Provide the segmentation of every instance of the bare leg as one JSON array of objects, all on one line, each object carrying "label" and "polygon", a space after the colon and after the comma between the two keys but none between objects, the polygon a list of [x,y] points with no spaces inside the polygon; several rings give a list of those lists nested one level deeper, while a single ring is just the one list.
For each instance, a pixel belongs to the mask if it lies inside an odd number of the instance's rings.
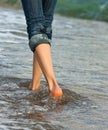
[{"label": "bare leg", "polygon": [[[57,0],[21,0],[22,2],[23,7],[26,18],[28,34],[29,34],[29,38],[30,40],[32,36],[43,33],[43,27],[46,31],[45,35],[46,34],[47,34],[49,39],[51,39],[51,26],[53,18],[54,11],[55,5]],[[34,55],[33,72],[32,82],[30,86],[30,87],[32,90],[36,90],[39,88],[40,80],[43,71],[43,73],[48,83],[50,94],[51,96],[56,97],[61,97],[62,95],[62,91],[58,84],[54,75],[54,71],[53,70],[51,54],[50,49],[50,45],[48,44],[43,44],[45,43],[38,45],[35,49]],[[42,73],[41,71],[42,69]]]},{"label": "bare leg", "polygon": [[57,98],[62,97],[63,93],[62,94],[62,90],[59,86],[56,80],[54,73],[52,64],[52,60],[50,46],[49,44],[44,44],[44,43],[39,45],[35,48],[35,52],[34,53],[36,57],[37,55],[37,59],[39,64],[46,79],[47,80],[50,93],[50,96],[56,97]]},{"label": "bare leg", "polygon": [[29,89],[34,90],[38,90],[40,87],[40,81],[42,74],[42,72],[37,60],[37,55],[38,54],[34,53],[33,58],[33,68],[32,77],[32,81],[29,87]]}]

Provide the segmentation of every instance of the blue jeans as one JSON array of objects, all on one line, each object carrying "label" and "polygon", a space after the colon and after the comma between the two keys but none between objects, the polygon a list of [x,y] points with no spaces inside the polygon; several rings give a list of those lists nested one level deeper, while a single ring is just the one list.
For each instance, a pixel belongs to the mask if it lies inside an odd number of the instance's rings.
[{"label": "blue jeans", "polygon": [[54,12],[55,7],[57,0],[21,0],[25,16],[27,25],[27,29],[29,40],[29,44],[32,51],[34,51],[35,47],[40,44],[42,43],[46,43],[50,44],[50,41],[52,37],[52,24]]}]

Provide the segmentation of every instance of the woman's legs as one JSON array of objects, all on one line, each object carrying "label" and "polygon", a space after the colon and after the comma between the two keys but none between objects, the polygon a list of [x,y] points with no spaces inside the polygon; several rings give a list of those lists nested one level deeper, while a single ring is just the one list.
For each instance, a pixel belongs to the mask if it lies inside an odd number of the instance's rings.
[{"label": "woman's legs", "polygon": [[62,96],[62,91],[57,82],[55,76],[52,63],[51,51],[50,46],[49,44],[43,44],[45,43],[38,45],[35,49],[33,60],[33,70],[32,81],[29,87],[30,89],[34,90],[38,90],[40,85],[40,80],[42,75],[42,71],[48,83],[49,90],[50,92],[50,96],[57,97],[57,98]]},{"label": "woman's legs", "polygon": [[[38,46],[34,47],[34,54],[33,69],[33,73],[32,82],[30,86],[31,89],[33,90],[37,90],[39,87],[40,80],[42,73],[42,71],[48,83],[49,91],[50,91],[50,95],[54,97],[61,97],[62,95],[62,90],[59,86],[57,82],[55,77],[53,68],[52,64],[52,60],[50,48],[50,45],[43,41],[40,45],[38,43]],[[37,34],[43,34],[43,31],[48,37],[51,38],[51,32],[50,33],[44,32],[45,30],[43,29],[46,29],[48,31],[48,27],[51,27],[53,15],[53,12],[55,5],[52,9],[51,1],[53,0],[45,0],[45,1],[50,2],[46,4],[49,4],[44,6],[48,8],[45,8],[43,7],[42,2],[44,1],[40,0],[22,0],[23,7],[25,14],[28,27],[28,31],[29,37],[31,41],[30,43],[34,45],[35,41],[37,37],[33,37],[35,38],[31,37],[35,35],[41,36]],[[46,13],[44,9],[44,16],[43,13],[43,8],[46,9]],[[38,40],[44,40],[44,38],[40,39]],[[51,13],[51,14],[49,15],[49,11]],[[48,14],[50,17],[48,19]],[[45,37],[45,41],[47,38],[47,37]],[[50,34],[49,37],[48,34],[48,33]],[[51,12],[49,10],[53,11]],[[41,35],[44,36],[46,35]],[[47,27],[45,28],[43,27]],[[41,38],[40,36],[39,38]]]},{"label": "woman's legs", "polygon": [[43,43],[43,44],[38,45],[35,49],[34,55],[35,54],[37,55],[37,59],[39,64],[46,79],[47,80],[50,93],[50,96],[57,97],[57,98],[62,97],[62,90],[59,86],[56,80],[54,73],[52,62],[51,52],[50,45],[46,44]]},{"label": "woman's legs", "polygon": [[50,45],[48,44],[43,44],[45,43],[38,45],[35,49],[33,60],[33,72],[32,83],[31,83],[29,88],[33,90],[38,90],[40,85],[40,80],[42,75],[42,71],[48,83],[49,90],[50,92],[50,96],[56,97],[58,98],[62,96],[62,90],[59,86],[56,80],[53,68],[52,61],[51,52]]}]

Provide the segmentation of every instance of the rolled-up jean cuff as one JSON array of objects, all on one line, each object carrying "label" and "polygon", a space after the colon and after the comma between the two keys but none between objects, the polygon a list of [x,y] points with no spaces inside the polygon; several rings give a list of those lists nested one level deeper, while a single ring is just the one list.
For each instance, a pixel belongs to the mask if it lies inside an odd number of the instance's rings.
[{"label": "rolled-up jean cuff", "polygon": [[47,44],[51,45],[51,40],[49,39],[48,38],[46,34],[36,34],[38,35],[33,35],[30,40],[29,42],[29,46],[32,52],[34,52],[36,47],[41,44]]}]

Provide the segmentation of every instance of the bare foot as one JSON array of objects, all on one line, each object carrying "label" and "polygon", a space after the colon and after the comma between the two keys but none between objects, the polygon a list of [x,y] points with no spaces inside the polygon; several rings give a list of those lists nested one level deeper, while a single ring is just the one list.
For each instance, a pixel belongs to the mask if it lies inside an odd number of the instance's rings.
[{"label": "bare foot", "polygon": [[30,83],[30,85],[28,87],[29,89],[35,91],[40,90],[41,86],[42,85],[32,85],[32,83]]},{"label": "bare foot", "polygon": [[55,87],[50,91],[50,95],[51,97],[59,99],[62,98],[63,94],[62,89],[58,86]]}]

